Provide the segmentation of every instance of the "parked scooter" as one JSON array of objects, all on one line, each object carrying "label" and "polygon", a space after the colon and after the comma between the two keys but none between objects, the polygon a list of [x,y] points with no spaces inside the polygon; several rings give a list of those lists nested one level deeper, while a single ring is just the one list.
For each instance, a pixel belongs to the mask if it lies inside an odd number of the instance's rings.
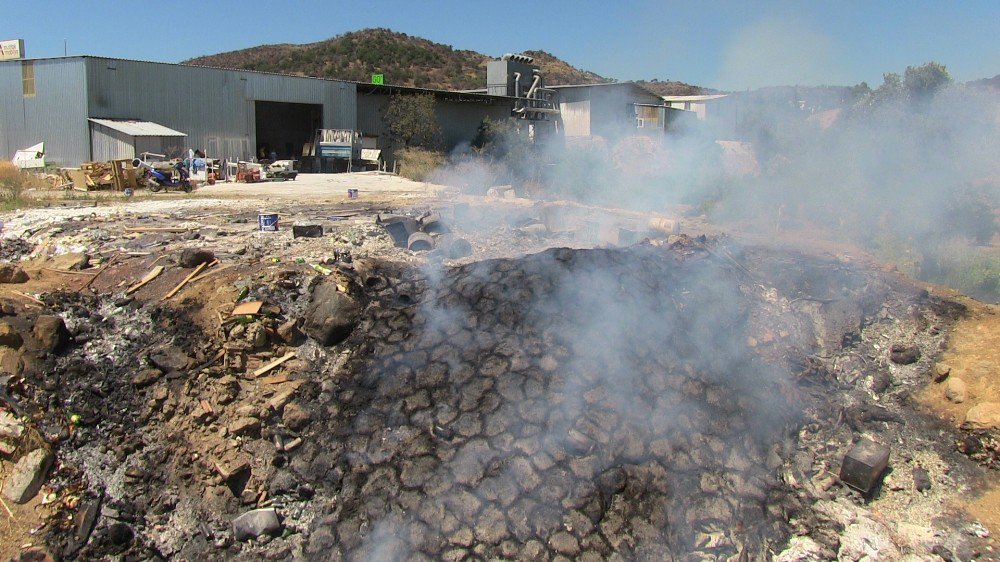
[{"label": "parked scooter", "polygon": [[137,158],[132,161],[134,169],[141,170],[140,175],[140,180],[147,186],[150,191],[155,193],[164,188],[178,188],[187,193],[192,192],[192,185],[189,179],[189,174],[181,161],[170,165],[168,169],[157,169]]}]

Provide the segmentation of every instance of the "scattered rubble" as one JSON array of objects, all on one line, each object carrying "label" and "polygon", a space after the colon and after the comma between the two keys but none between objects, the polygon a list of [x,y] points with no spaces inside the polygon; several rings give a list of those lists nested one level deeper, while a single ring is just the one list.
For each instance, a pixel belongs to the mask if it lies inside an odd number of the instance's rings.
[{"label": "scattered rubble", "polygon": [[[320,238],[256,230],[255,212],[190,212],[185,216],[129,215],[131,233],[96,214],[48,223],[23,246],[39,253],[23,262],[31,288],[0,302],[0,447],[0,453],[20,466],[52,448],[33,493],[49,514],[36,536],[63,559],[577,559],[818,559],[985,558],[989,542],[946,499],[971,488],[979,468],[962,455],[996,456],[988,407],[976,411],[967,433],[950,433],[911,407],[908,395],[940,374],[933,367],[957,308],[874,269],[841,260],[678,234],[676,223],[618,216],[603,226],[580,208],[567,215],[530,208],[465,231],[459,215],[478,224],[492,215],[476,208],[384,213],[378,225],[374,209],[325,212],[310,208],[300,214],[304,226],[322,223]],[[50,261],[56,255],[85,255],[92,264]],[[416,253],[404,247],[415,233],[429,246]],[[962,377],[945,378],[959,404]]]}]

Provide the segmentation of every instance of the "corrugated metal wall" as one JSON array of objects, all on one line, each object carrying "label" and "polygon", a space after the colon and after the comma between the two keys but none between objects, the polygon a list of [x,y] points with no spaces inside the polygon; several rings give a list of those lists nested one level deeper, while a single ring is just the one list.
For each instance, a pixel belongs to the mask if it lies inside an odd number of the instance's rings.
[{"label": "corrugated metal wall", "polygon": [[91,123],[91,136],[92,160],[101,161],[123,159],[132,159],[139,156],[145,152],[162,155],[186,153],[187,144],[186,137],[132,136],[97,123]]},{"label": "corrugated metal wall", "polygon": [[206,149],[210,157],[241,159],[252,157],[255,150],[255,100],[323,104],[323,126],[330,128],[354,128],[356,116],[354,83],[177,65],[111,59],[87,58],[88,73],[87,88],[90,105],[90,117],[142,119],[158,123],[187,134],[187,147]]},{"label": "corrugated metal wall", "polygon": [[0,159],[10,159],[15,151],[45,141],[47,163],[74,165],[90,159],[90,144],[84,88],[86,77],[83,57],[28,61],[34,66],[35,92],[34,97],[24,97],[22,86],[22,61],[0,61]]},{"label": "corrugated metal wall", "polygon": [[[91,135],[88,117],[150,120],[187,134],[185,148],[203,148],[212,157],[235,159],[252,157],[256,149],[255,124],[255,100],[323,105],[322,127],[354,129],[378,138],[377,145],[391,157],[387,127],[381,116],[390,96],[381,94],[358,95],[356,83],[106,58],[72,57],[34,61],[37,95],[25,98],[22,93],[21,61],[1,62],[0,72],[0,157],[11,157],[14,151],[44,140],[50,161],[74,166],[91,158]],[[447,150],[472,139],[483,117],[508,118],[511,107],[502,101],[485,99],[469,101],[438,100],[437,112]],[[126,150],[109,136],[99,133],[93,140],[99,153],[121,155]]]},{"label": "corrugated metal wall", "polygon": [[597,135],[610,138],[615,138],[636,133],[636,103],[662,105],[661,98],[630,83],[618,84],[557,88],[558,95],[566,136],[587,136]]},{"label": "corrugated metal wall", "polygon": [[598,135],[608,138],[615,138],[636,133],[635,103],[661,104],[662,100],[656,95],[630,84],[615,84],[581,88],[581,90],[589,90],[591,102],[591,134]]},{"label": "corrugated metal wall", "polygon": [[571,101],[565,101],[560,103],[560,114],[563,124],[564,133],[566,137],[583,137],[590,136],[591,132],[590,127],[590,99],[585,100]]},{"label": "corrugated metal wall", "polygon": [[439,100],[436,106],[438,121],[441,125],[443,138],[446,150],[450,151],[461,145],[470,143],[475,137],[481,122],[488,117],[494,120],[510,118],[513,104],[491,104],[476,102]]},{"label": "corrugated metal wall", "polygon": [[389,137],[388,126],[382,117],[390,99],[389,95],[375,94],[357,94],[357,121],[356,130],[360,131],[364,139],[376,137],[376,148],[382,149],[382,158],[391,164],[393,158],[391,141]]},{"label": "corrugated metal wall", "polygon": [[[442,136],[446,151],[450,151],[463,143],[472,142],[482,120],[487,117],[498,120],[510,117],[512,105],[500,102],[458,101],[438,99],[436,103],[436,114],[442,130]],[[394,157],[388,125],[384,119],[384,113],[392,96],[385,94],[362,94],[357,95],[357,128],[365,138],[377,137],[377,147],[383,151],[382,158],[390,164]]]},{"label": "corrugated metal wall", "polygon": [[102,161],[134,158],[136,153],[133,141],[133,137],[96,123],[91,123],[91,137],[92,159],[96,161]]}]

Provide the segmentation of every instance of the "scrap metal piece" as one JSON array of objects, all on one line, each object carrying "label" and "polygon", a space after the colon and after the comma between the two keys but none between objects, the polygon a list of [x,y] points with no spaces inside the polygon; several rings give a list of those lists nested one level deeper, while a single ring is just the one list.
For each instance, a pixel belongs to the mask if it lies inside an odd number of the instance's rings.
[{"label": "scrap metal piece", "polygon": [[323,236],[323,229],[322,225],[293,225],[292,228],[293,238],[305,237],[314,238],[318,238]]},{"label": "scrap metal piece", "polygon": [[74,524],[75,528],[73,536],[67,545],[63,555],[67,556],[71,556],[81,549],[87,543],[100,515],[100,509],[104,499],[105,493],[103,489],[99,489],[95,498],[83,504],[74,518]]}]

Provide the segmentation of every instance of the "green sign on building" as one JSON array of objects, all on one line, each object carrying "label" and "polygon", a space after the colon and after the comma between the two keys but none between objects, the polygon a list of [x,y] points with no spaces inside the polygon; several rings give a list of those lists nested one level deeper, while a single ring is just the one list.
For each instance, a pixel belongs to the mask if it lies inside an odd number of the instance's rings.
[{"label": "green sign on building", "polygon": [[374,84],[379,85],[383,85],[384,83],[384,74],[372,74],[371,79],[371,83]]}]

